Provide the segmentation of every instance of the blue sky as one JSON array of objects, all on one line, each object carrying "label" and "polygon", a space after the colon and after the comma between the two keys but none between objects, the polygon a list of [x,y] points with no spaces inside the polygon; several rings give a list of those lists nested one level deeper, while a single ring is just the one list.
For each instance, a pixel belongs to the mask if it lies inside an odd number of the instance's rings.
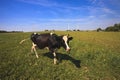
[{"label": "blue sky", "polygon": [[9,30],[9,31],[13,30],[32,31],[39,31],[47,29],[52,30],[52,29],[59,30],[64,30],[71,29],[90,30],[96,29],[99,27],[103,28],[103,29],[111,25],[113,25],[116,23],[120,23],[120,0],[0,0],[0,30]]}]

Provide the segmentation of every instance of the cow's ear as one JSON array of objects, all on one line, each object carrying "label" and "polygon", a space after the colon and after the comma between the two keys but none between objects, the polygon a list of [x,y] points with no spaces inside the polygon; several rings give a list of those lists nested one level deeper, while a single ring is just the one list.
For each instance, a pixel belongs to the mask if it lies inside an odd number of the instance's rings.
[{"label": "cow's ear", "polygon": [[73,37],[69,37],[68,39],[69,41],[73,39]]}]

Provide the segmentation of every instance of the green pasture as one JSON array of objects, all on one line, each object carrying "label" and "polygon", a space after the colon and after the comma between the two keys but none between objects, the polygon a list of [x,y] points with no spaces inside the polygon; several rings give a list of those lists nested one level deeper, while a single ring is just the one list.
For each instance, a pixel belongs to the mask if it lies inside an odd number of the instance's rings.
[{"label": "green pasture", "polygon": [[[53,64],[53,55],[46,49],[37,49],[38,55],[39,53],[39,58],[37,59],[34,53],[31,53],[31,45],[32,47],[31,40],[26,41],[22,44],[19,44],[20,41],[26,38],[30,38],[31,33],[0,33],[0,80],[119,80],[120,78],[120,32],[71,32],[57,31],[56,34],[61,35],[68,34],[73,37],[73,39],[70,43],[71,51],[70,53],[64,52],[66,51],[62,48],[58,50],[57,51],[57,58],[59,63],[56,65]],[[42,33],[44,32],[40,32],[38,33]]]}]

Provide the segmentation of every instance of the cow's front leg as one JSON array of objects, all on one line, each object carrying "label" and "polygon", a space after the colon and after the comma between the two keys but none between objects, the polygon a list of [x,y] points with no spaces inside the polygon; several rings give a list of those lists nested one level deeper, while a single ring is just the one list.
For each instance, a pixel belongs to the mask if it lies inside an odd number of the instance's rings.
[{"label": "cow's front leg", "polygon": [[39,58],[35,47],[36,47],[36,44],[32,43],[31,53],[32,52],[34,51],[37,58]]},{"label": "cow's front leg", "polygon": [[54,64],[57,64],[57,60],[55,51],[53,52],[54,58]]}]

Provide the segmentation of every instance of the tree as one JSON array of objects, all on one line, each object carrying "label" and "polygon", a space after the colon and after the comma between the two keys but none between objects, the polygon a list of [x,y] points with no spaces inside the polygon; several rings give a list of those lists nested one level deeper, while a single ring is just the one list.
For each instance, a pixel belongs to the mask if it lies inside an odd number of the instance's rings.
[{"label": "tree", "polygon": [[115,31],[119,31],[120,29],[120,23],[118,24],[114,24],[115,30]]},{"label": "tree", "polygon": [[119,31],[120,31],[120,22],[119,24],[115,24],[112,26],[107,27],[105,30],[106,31],[116,31],[114,32]]},{"label": "tree", "polygon": [[104,30],[107,31],[114,31],[114,27],[112,26],[108,27]]},{"label": "tree", "polygon": [[97,32],[102,31],[102,30],[103,29],[99,28],[98,27]]}]

